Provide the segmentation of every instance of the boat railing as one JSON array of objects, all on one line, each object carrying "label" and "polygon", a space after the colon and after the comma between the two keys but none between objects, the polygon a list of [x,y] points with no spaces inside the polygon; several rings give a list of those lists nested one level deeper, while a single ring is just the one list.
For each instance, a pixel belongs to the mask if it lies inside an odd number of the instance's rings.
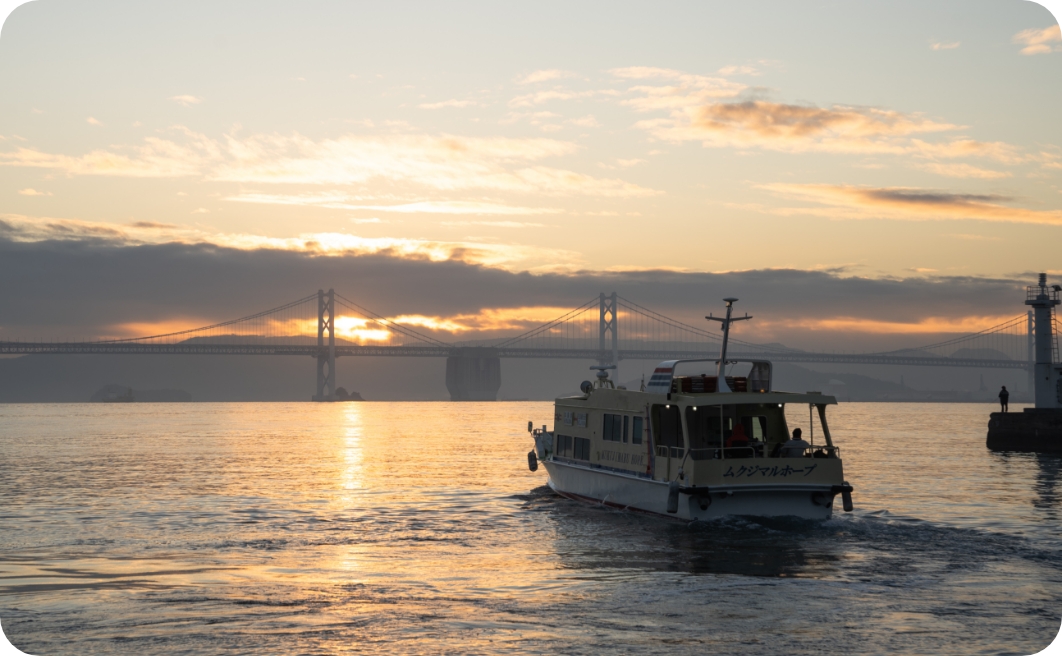
[{"label": "boat railing", "polygon": [[699,448],[690,450],[690,458],[693,460],[704,460],[738,458],[749,458],[762,457],[762,445],[758,450],[754,444],[749,446],[714,448]]},{"label": "boat railing", "polygon": [[800,449],[790,447],[787,449],[780,444],[774,449],[779,453],[774,457],[798,458],[796,457],[811,458],[840,458],[840,448],[835,446],[814,445]]},{"label": "boat railing", "polygon": [[658,457],[669,458],[683,458],[685,454],[685,450],[681,447],[672,447],[657,445],[655,448],[655,455]]},{"label": "boat railing", "polygon": [[[777,458],[840,458],[840,448],[835,446],[824,446],[816,445],[801,449],[799,455],[793,452],[797,450],[789,447],[784,457],[781,443],[776,444],[768,453],[763,442],[753,442],[748,446],[715,448],[695,448],[688,451],[688,458],[694,461],[739,458],[762,458],[766,457]],[[687,451],[679,447],[658,446],[655,449],[656,456],[666,458],[683,458],[687,456]]]}]

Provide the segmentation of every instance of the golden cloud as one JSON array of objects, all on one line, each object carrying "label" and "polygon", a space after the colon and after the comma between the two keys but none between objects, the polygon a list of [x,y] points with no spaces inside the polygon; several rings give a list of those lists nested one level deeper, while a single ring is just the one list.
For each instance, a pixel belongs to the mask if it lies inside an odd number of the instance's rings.
[{"label": "golden cloud", "polygon": [[1013,176],[1010,172],[990,170],[977,167],[963,163],[958,163],[948,164],[936,162],[930,162],[915,165],[915,167],[925,171],[948,177],[961,178],[989,179],[1008,178]]},{"label": "golden cloud", "polygon": [[558,69],[549,69],[545,70],[537,70],[516,81],[519,84],[528,84],[539,83],[558,79],[578,77],[576,73]]},{"label": "golden cloud", "polygon": [[781,215],[807,214],[837,219],[952,220],[982,220],[1004,222],[1062,225],[1062,210],[1034,210],[1012,207],[1002,204],[1013,199],[993,194],[962,194],[911,188],[878,188],[843,185],[809,184],[790,184],[778,183],[758,186],[780,196],[816,204],[816,207],[796,207],[764,209],[768,212]]},{"label": "golden cloud", "polygon": [[419,108],[424,109],[460,108],[478,105],[477,101],[452,99],[450,100],[432,103],[423,103],[418,105]]},{"label": "golden cloud", "polygon": [[[281,238],[242,233],[212,233],[197,229],[150,222],[138,222],[128,225],[112,224],[71,219],[39,218],[9,214],[0,216],[0,236],[18,242],[57,241],[103,241],[119,245],[184,244],[206,244],[241,250],[284,250],[318,256],[384,255],[403,259],[436,261],[454,261],[515,271],[557,270],[561,268],[576,268],[582,264],[581,256],[574,252],[513,244],[466,241],[444,241],[386,237],[370,238],[347,233],[307,233],[293,237]],[[545,265],[541,262],[566,262],[565,267]]]},{"label": "golden cloud", "polygon": [[[725,79],[694,75],[675,70],[647,67],[632,67],[612,71],[619,78],[659,82],[631,87],[628,91],[637,95],[622,102],[642,113],[664,112],[668,116],[638,121],[635,125],[661,140],[674,142],[699,141],[706,147],[772,150],[791,153],[814,152],[849,154],[909,155],[923,159],[986,158],[1008,165],[1043,160],[1036,156],[1024,154],[1016,147],[1001,142],[981,142],[963,137],[930,143],[919,136],[955,132],[965,126],[931,119],[919,114],[869,107],[838,105],[823,107],[756,100],[735,100],[748,87]],[[955,177],[1005,177],[982,169],[941,166],[936,171]]]},{"label": "golden cloud", "polygon": [[72,175],[107,175],[141,177],[167,177],[202,176],[210,180],[258,184],[363,185],[377,181],[400,182],[442,190],[492,189],[498,191],[555,195],[586,195],[628,197],[657,195],[661,192],[620,180],[596,178],[571,171],[539,165],[526,166],[540,160],[571,155],[579,149],[574,143],[544,138],[528,138],[436,136],[408,134],[368,136],[350,135],[316,141],[300,135],[259,134],[242,138],[230,133],[220,142],[180,127],[173,129],[183,134],[183,143],[152,136],[139,146],[112,150],[97,150],[82,156],[49,154],[23,147],[12,152],[0,153],[0,165],[58,169]]},{"label": "golden cloud", "polygon": [[1032,28],[1024,30],[1014,35],[1013,42],[1025,46],[1020,52],[1024,55],[1046,54],[1062,51],[1062,31],[1057,23],[1056,25],[1041,29]]},{"label": "golden cloud", "polygon": [[803,318],[760,322],[763,329],[768,332],[779,333],[785,330],[800,329],[819,331],[832,331],[848,333],[893,334],[923,334],[974,333],[1000,324],[1008,320],[1013,319],[1013,315],[999,316],[987,316],[937,317],[927,317],[911,322],[884,321],[850,316],[837,316],[825,318]]},{"label": "golden cloud", "polygon": [[293,195],[253,193],[243,193],[225,198],[225,200],[237,202],[269,204],[315,206],[332,209],[377,211],[395,213],[507,215],[555,214],[564,211],[558,208],[517,206],[494,202],[470,201],[419,201],[396,204],[358,204],[358,197],[336,192],[321,194],[303,194]]}]

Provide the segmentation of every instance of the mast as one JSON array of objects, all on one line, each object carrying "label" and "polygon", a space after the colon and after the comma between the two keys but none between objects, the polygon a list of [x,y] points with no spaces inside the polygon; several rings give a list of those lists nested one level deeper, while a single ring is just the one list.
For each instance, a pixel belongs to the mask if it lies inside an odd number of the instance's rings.
[{"label": "mast", "polygon": [[723,299],[726,304],[726,318],[716,318],[710,314],[705,318],[710,321],[720,321],[723,332],[723,337],[718,365],[717,382],[717,392],[724,393],[731,392],[725,380],[725,370],[730,324],[733,322],[752,319],[747,313],[744,317],[731,318],[733,304],[740,299],[729,297]]}]

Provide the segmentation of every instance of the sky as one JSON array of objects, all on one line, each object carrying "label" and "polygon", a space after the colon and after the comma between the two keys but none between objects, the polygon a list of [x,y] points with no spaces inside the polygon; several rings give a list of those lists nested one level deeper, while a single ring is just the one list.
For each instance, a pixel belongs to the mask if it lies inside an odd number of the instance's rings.
[{"label": "sky", "polygon": [[1062,35],[1048,10],[1025,1],[960,2],[512,3],[185,2],[165,4],[37,0],[18,7],[3,25],[0,42],[0,276],[17,284],[0,286],[0,338],[121,336],[230,319],[332,287],[380,313],[478,325],[476,318],[506,308],[527,308],[528,321],[611,290],[659,311],[696,320],[730,294],[765,321],[742,328],[749,339],[859,349],[985,328],[1024,312],[1022,288],[1041,270],[1062,278],[1062,84]]}]

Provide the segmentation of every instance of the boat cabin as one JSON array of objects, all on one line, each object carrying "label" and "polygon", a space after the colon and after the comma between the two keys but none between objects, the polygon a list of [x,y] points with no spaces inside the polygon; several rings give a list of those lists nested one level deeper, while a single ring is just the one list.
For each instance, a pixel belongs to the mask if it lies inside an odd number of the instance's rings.
[{"label": "boat cabin", "polygon": [[[556,400],[552,455],[555,459],[658,480],[672,480],[680,471],[685,479],[701,478],[725,465],[800,465],[804,459],[839,459],[839,452],[832,441],[826,419],[825,406],[837,403],[835,398],[818,392],[792,393],[773,391],[770,361],[727,361],[725,379],[699,371],[702,366],[718,366],[718,360],[662,361],[643,391],[616,388],[600,374],[596,385],[584,384],[582,395],[560,398]],[[784,409],[788,403],[808,407],[807,424],[802,423],[802,439],[811,446],[784,448],[792,433]]]}]

